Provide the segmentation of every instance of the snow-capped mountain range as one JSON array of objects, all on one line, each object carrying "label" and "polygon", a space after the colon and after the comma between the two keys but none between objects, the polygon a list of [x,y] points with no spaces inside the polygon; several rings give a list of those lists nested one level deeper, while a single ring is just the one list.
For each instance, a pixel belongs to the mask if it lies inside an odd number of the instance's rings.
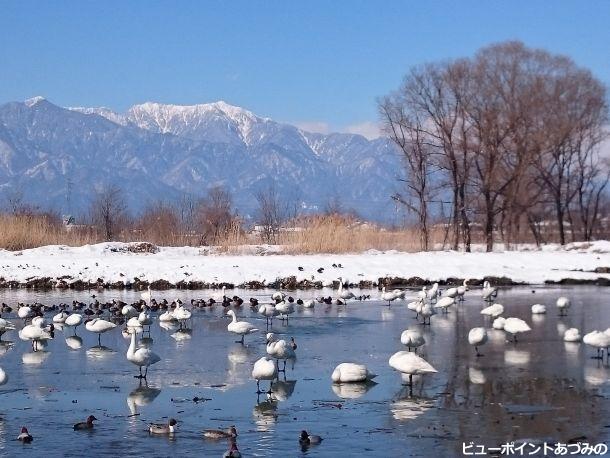
[{"label": "snow-capped mountain range", "polygon": [[51,207],[63,213],[77,213],[86,209],[95,190],[110,182],[122,187],[131,209],[136,211],[157,200],[174,201],[185,193],[202,197],[211,186],[224,185],[232,192],[236,207],[243,216],[254,215],[256,207],[255,193],[273,183],[286,200],[298,203],[303,209],[314,211],[323,209],[332,201],[337,201],[346,209],[356,209],[363,217],[385,221],[392,220],[395,211],[390,196],[400,186],[396,178],[401,175],[400,157],[386,138],[368,140],[360,135],[339,133],[329,135],[306,132],[294,126],[258,116],[247,110],[221,102],[189,106],[167,105],[150,102],[133,106],[124,113],[118,113],[106,108],[61,108],[40,96],[23,102],[11,102],[0,106],[0,187],[4,194],[16,189],[23,193],[27,201],[43,207]]}]

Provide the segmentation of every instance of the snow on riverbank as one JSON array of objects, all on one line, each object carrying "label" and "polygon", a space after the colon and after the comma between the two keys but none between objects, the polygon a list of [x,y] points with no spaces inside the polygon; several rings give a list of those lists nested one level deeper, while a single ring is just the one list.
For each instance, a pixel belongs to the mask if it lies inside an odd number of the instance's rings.
[{"label": "snow on riverbank", "polygon": [[[161,247],[156,254],[127,252],[128,243],[104,243],[79,247],[49,246],[16,252],[0,250],[0,276],[6,282],[26,283],[39,278],[64,279],[68,284],[78,281],[94,283],[101,279],[104,283],[133,282],[134,278],[151,283],[158,280],[164,280],[174,285],[180,282],[227,283],[238,285],[253,281],[270,283],[280,278],[296,276],[297,281],[312,280],[327,283],[341,276],[352,284],[367,281],[375,282],[381,277],[419,277],[432,281],[443,280],[451,277],[481,279],[486,276],[507,277],[516,282],[540,284],[546,281],[610,279],[610,274],[593,272],[597,268],[610,268],[610,241],[600,241],[591,243],[570,244],[563,248],[556,245],[546,246],[539,250],[525,248],[520,251],[512,251],[488,253],[478,252],[470,253],[443,251],[414,253],[369,251],[361,254],[289,255],[282,254],[262,255],[251,254],[258,249],[249,248],[243,251],[250,254],[232,255],[209,254],[209,250],[191,247]],[[258,252],[269,252],[268,247],[259,247]],[[333,268],[332,263],[341,264],[342,268]],[[318,268],[324,268],[323,273],[318,273]]]}]

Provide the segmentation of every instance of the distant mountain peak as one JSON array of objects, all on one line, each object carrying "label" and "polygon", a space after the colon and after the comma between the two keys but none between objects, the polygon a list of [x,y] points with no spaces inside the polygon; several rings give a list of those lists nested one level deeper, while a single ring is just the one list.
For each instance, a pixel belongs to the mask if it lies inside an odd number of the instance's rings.
[{"label": "distant mountain peak", "polygon": [[46,101],[46,98],[41,96],[35,96],[24,101],[25,105],[29,107],[31,107],[41,102]]}]

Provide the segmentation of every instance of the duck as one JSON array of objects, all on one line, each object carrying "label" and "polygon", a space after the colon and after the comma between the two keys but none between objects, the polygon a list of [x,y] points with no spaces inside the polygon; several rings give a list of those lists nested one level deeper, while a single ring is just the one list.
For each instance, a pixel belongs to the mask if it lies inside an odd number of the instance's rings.
[{"label": "duck", "polygon": [[73,429],[76,430],[89,430],[94,428],[94,423],[92,422],[98,420],[95,416],[91,415],[89,415],[86,420],[86,421],[74,424]]},{"label": "duck", "polygon": [[300,434],[299,440],[299,444],[302,446],[316,445],[320,444],[323,440],[323,438],[317,435],[310,435],[306,430],[302,430]]},{"label": "duck", "polygon": [[337,365],[331,375],[331,380],[335,383],[360,383],[369,381],[376,377],[376,375],[368,370],[366,366],[362,364],[350,363],[345,362]]},{"label": "duck", "polygon": [[203,430],[203,436],[208,439],[216,440],[223,439],[235,438],[238,436],[237,431],[235,426],[232,426],[225,430],[219,429],[211,429]]},{"label": "duck", "polygon": [[409,383],[408,386],[412,387],[413,383],[412,379],[413,375],[422,375],[430,373],[436,373],[437,371],[434,367],[422,358],[414,353],[406,351],[398,351],[391,356],[388,362],[392,368],[403,374],[408,375],[409,379]]},{"label": "duck", "polygon": [[579,330],[576,328],[568,328],[564,333],[564,341],[567,342],[580,342],[581,338]]},{"label": "duck", "polygon": [[230,332],[241,336],[241,340],[237,341],[239,343],[244,344],[245,335],[251,334],[259,331],[254,325],[248,322],[244,321],[238,321],[235,313],[233,310],[229,310],[225,313],[232,318],[232,321],[228,324],[227,329]]},{"label": "duck", "polygon": [[33,440],[33,438],[26,427],[22,427],[21,430],[20,434],[18,435],[17,440],[21,441],[23,443],[30,444]]},{"label": "duck", "polygon": [[[146,379],[149,366],[150,366],[162,360],[159,356],[151,350],[147,348],[140,348],[136,350],[136,333],[132,329],[131,334],[131,340],[126,355],[127,360],[139,367],[139,375],[134,377],[141,379]],[[142,373],[142,367],[145,367],[145,371],[144,376]]]},{"label": "duck", "polygon": [[495,318],[499,317],[503,312],[504,314],[504,307],[503,305],[498,303],[494,303],[494,304],[488,306],[482,309],[480,313],[487,316],[494,318]]},{"label": "duck", "polygon": [[486,343],[488,339],[488,336],[485,327],[475,327],[470,330],[468,336],[468,341],[470,345],[474,346],[477,358],[478,357],[483,355],[479,352],[478,348]]},{"label": "duck", "polygon": [[241,458],[242,456],[239,450],[235,441],[231,441],[230,448],[223,454],[223,458]]},{"label": "duck", "polygon": [[164,424],[153,423],[148,425],[148,430],[150,434],[161,435],[170,435],[175,433],[177,428],[177,420],[170,418],[168,422]]},{"label": "duck", "polygon": [[546,306],[543,304],[535,304],[531,306],[531,310],[532,314],[546,314]]},{"label": "duck", "polygon": [[274,361],[270,357],[266,356],[256,361],[253,367],[252,374],[252,378],[257,381],[257,394],[261,394],[260,385],[260,380],[269,380],[270,382],[269,389],[266,394],[271,394],[272,386],[272,381],[277,377],[278,371],[277,367]]},{"label": "duck", "polygon": [[515,343],[517,342],[517,334],[525,332],[531,331],[530,326],[523,320],[518,318],[510,317],[505,320],[503,330],[512,335]]},{"label": "duck", "polygon": [[117,324],[99,318],[95,318],[86,322],[85,325],[86,330],[98,334],[98,345],[102,346],[101,345],[101,334],[109,331],[116,328]]},{"label": "duck", "polygon": [[570,299],[564,296],[557,298],[556,305],[559,310],[559,314],[560,316],[564,316],[571,305]]},{"label": "duck", "polygon": [[400,340],[403,345],[407,346],[408,350],[414,349],[415,352],[417,352],[417,349],[425,344],[425,340],[423,334],[419,330],[415,329],[405,329],[401,334]]}]

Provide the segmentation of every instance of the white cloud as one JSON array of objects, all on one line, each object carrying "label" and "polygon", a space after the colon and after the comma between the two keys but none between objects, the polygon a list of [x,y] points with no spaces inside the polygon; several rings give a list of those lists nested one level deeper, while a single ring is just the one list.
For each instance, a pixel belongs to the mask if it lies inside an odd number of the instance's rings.
[{"label": "white cloud", "polygon": [[369,139],[373,139],[378,138],[381,134],[380,127],[378,123],[369,121],[358,123],[346,126],[343,130],[344,132],[362,135],[363,136]]},{"label": "white cloud", "polygon": [[327,134],[332,131],[330,126],[328,123],[320,121],[303,121],[299,122],[295,122],[294,125],[303,131],[316,133]]}]

